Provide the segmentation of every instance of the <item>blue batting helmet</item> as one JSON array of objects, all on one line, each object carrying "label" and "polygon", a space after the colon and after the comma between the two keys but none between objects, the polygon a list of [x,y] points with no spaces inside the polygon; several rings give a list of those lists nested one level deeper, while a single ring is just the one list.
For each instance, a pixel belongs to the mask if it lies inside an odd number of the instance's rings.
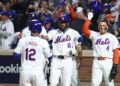
[{"label": "blue batting helmet", "polygon": [[47,17],[49,18],[45,18],[43,21],[43,24],[46,24],[51,22],[51,18]]},{"label": "blue batting helmet", "polygon": [[1,14],[2,15],[10,17],[10,12],[6,11],[2,11]]},{"label": "blue batting helmet", "polygon": [[50,14],[45,13],[47,14],[43,14],[42,18],[43,22],[43,24],[46,24],[52,22],[52,18],[51,18]]},{"label": "blue batting helmet", "polygon": [[29,27],[32,32],[36,32],[40,33],[42,30],[42,25],[40,21],[36,20],[32,20],[30,23]]},{"label": "blue batting helmet", "polygon": [[69,17],[66,15],[62,15],[58,18],[58,22],[69,23]]}]

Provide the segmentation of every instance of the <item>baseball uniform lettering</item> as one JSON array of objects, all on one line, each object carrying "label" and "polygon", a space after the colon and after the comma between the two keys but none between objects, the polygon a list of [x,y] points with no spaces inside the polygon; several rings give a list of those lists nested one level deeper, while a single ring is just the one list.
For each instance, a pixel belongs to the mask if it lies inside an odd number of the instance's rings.
[{"label": "baseball uniform lettering", "polygon": [[110,42],[108,38],[104,40],[103,41],[101,37],[100,39],[97,39],[95,44],[97,45],[101,45],[110,44]]}]

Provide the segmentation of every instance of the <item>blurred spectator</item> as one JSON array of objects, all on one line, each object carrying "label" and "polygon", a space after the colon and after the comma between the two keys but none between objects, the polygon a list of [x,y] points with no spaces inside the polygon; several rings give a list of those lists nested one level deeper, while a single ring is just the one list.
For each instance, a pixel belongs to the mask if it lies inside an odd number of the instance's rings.
[{"label": "blurred spectator", "polygon": [[[111,6],[110,12],[111,10],[112,15],[116,16],[115,21],[115,23],[117,23],[119,14],[118,8],[120,4],[120,1],[115,0],[111,0],[111,3],[110,1],[112,8]],[[115,29],[117,26],[118,25],[115,25]]]},{"label": "blurred spectator", "polygon": [[78,0],[78,7],[80,5],[84,10],[88,9],[88,0]]},{"label": "blurred spectator", "polygon": [[38,9],[39,7],[38,13],[43,14],[47,13],[50,14],[51,14],[51,13],[48,8],[48,2],[46,0],[42,0],[39,2]]},{"label": "blurred spectator", "polygon": [[82,28],[85,21],[84,18],[86,17],[83,11],[83,8],[81,7],[77,7],[76,12],[76,17],[77,17],[75,21],[70,22],[70,27],[74,29],[79,32],[79,35],[80,33],[83,37],[83,41],[82,45],[83,49],[90,49],[90,44],[91,46],[89,39],[86,38],[82,32]]},{"label": "blurred spectator", "polygon": [[3,4],[1,0],[0,3],[0,13],[3,9]]},{"label": "blurred spectator", "polygon": [[7,0],[9,1],[4,1],[3,6],[3,11],[5,11],[9,12],[10,16],[11,21],[12,20],[15,18],[16,12],[15,11],[11,9],[11,1]]},{"label": "blurred spectator", "polygon": [[93,11],[94,15],[99,12],[100,13],[102,13],[103,10],[102,5],[102,1],[100,0],[95,0],[91,2],[90,1],[89,8]]},{"label": "blurred spectator", "polygon": [[[12,2],[11,2],[11,8],[13,10],[16,12],[16,14],[21,14],[21,13],[25,13],[25,11],[26,9],[24,8],[24,6],[27,7],[25,4],[23,4],[23,1],[22,0],[12,0]],[[26,0],[25,0],[26,1]],[[27,1],[28,1],[28,0]],[[23,5],[24,5],[24,6]]]},{"label": "blurred spectator", "polygon": [[1,42],[2,46],[1,44],[2,49],[11,49],[12,43],[14,39],[14,35],[13,37],[14,33],[14,27],[12,21],[10,20],[10,16],[9,12],[5,11],[4,10],[1,14],[1,25],[2,23],[0,30],[0,36]]},{"label": "blurred spectator", "polygon": [[59,4],[57,15],[57,20],[58,18],[59,17],[63,14],[69,15],[70,17],[71,22],[72,21],[76,19],[76,15],[73,8],[69,2],[64,2],[66,1],[62,2]]},{"label": "blurred spectator", "polygon": [[70,27],[76,30],[81,34],[82,34],[82,27],[84,23],[85,22],[83,18],[85,17],[85,15],[83,11],[83,8],[81,7],[77,7],[76,13],[76,17],[77,17],[75,21],[70,22]]},{"label": "blurred spectator", "polygon": [[120,43],[120,25],[119,25],[116,30],[117,30],[117,37]]},{"label": "blurred spectator", "polygon": [[110,14],[112,12],[110,10],[112,6],[109,4],[105,3],[103,6],[103,10],[104,14]]},{"label": "blurred spectator", "polygon": [[108,32],[109,32],[114,35],[115,35],[115,30],[114,26],[115,22],[115,16],[111,14],[107,14],[105,17],[105,21],[107,22],[109,30],[108,28]]}]

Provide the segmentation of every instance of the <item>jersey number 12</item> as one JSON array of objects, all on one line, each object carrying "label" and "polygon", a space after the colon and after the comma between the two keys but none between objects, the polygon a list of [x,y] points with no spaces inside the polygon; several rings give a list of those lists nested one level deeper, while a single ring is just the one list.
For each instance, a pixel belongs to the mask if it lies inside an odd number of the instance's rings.
[{"label": "jersey number 12", "polygon": [[31,49],[27,48],[26,50],[25,48],[26,54],[26,60],[34,61],[35,60],[34,55],[36,54],[36,50],[35,49]]}]

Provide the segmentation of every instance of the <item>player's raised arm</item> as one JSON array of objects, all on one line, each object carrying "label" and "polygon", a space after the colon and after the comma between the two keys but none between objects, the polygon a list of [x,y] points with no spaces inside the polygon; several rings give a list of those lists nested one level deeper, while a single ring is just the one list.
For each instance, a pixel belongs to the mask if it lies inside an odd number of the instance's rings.
[{"label": "player's raised arm", "polygon": [[90,36],[90,31],[89,27],[91,22],[89,21],[92,19],[93,15],[93,13],[89,12],[88,15],[88,19],[85,18],[86,21],[85,22],[83,26],[82,31],[85,35],[85,36],[89,38]]},{"label": "player's raised arm", "polygon": [[83,26],[82,31],[85,35],[85,36],[89,38],[90,36],[90,29],[89,31],[90,20],[86,20],[86,21]]}]

